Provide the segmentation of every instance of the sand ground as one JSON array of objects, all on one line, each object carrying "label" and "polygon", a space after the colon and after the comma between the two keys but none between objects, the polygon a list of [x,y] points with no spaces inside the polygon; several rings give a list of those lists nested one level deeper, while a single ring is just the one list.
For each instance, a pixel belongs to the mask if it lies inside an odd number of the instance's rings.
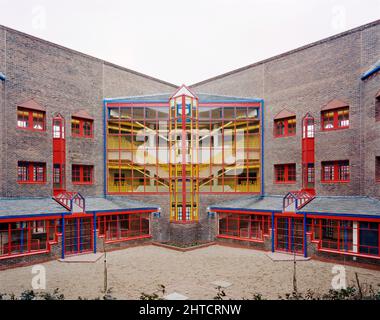
[{"label": "sand ground", "polygon": [[[191,299],[213,299],[217,291],[211,282],[218,281],[227,281],[233,284],[225,290],[228,298],[238,299],[245,298],[251,298],[254,293],[261,293],[263,297],[275,299],[279,296],[292,291],[293,261],[272,261],[264,252],[247,249],[234,248],[216,245],[188,252],[180,252],[155,246],[148,246],[136,247],[107,253],[108,269],[108,280],[113,296],[119,299],[139,299],[141,292],[150,293],[155,292],[160,284],[165,285],[167,293],[177,292],[187,296]],[[76,299],[80,296],[90,298],[102,296],[103,280],[103,258],[93,263],[68,263],[53,261],[41,264],[46,268],[46,290],[51,292],[56,288],[60,288],[66,299]],[[308,288],[318,292],[325,292],[331,288],[332,273],[333,263],[327,263],[314,260],[297,262],[297,281],[299,290],[305,292]],[[18,294],[24,290],[31,289],[32,273],[32,266],[0,271],[0,293],[13,293]],[[372,284],[377,290],[380,284],[380,271],[345,266],[347,283],[351,284],[354,280],[357,271],[361,283]]]}]

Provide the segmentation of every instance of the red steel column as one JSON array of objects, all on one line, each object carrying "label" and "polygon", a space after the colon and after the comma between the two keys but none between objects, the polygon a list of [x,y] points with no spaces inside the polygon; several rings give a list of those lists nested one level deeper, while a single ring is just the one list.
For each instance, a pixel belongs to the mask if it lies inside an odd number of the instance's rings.
[{"label": "red steel column", "polygon": [[182,220],[185,221],[186,219],[186,153],[187,155],[186,140],[187,137],[186,132],[186,99],[184,95],[182,97]]}]

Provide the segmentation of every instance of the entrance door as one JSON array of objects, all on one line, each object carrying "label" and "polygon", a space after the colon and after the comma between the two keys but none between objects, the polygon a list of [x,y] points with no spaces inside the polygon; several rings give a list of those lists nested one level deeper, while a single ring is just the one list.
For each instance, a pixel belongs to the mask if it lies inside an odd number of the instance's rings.
[{"label": "entrance door", "polygon": [[303,252],[304,241],[303,236],[303,218],[283,217],[276,217],[275,219],[276,229],[276,250],[294,253],[298,253],[302,254]]},{"label": "entrance door", "polygon": [[91,252],[93,249],[93,217],[66,217],[65,220],[65,254],[69,255],[72,254],[76,254],[86,252]]}]

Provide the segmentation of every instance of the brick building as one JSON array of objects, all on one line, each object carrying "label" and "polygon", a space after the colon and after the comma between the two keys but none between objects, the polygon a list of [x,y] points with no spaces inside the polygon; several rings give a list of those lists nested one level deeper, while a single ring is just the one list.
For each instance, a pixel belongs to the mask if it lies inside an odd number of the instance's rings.
[{"label": "brick building", "polygon": [[380,260],[380,20],[190,86],[177,86],[2,26],[0,33],[0,267],[80,253],[150,241],[184,243],[215,241],[236,243],[265,250],[282,251],[378,264]]}]

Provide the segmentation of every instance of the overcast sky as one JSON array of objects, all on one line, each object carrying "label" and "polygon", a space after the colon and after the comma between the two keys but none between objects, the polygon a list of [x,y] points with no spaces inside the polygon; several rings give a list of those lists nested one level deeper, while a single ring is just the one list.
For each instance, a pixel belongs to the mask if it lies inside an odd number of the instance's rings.
[{"label": "overcast sky", "polygon": [[0,24],[31,34],[56,43],[176,84],[191,84],[295,48],[375,20],[380,18],[380,0],[185,0],[64,0],[0,0]]}]

